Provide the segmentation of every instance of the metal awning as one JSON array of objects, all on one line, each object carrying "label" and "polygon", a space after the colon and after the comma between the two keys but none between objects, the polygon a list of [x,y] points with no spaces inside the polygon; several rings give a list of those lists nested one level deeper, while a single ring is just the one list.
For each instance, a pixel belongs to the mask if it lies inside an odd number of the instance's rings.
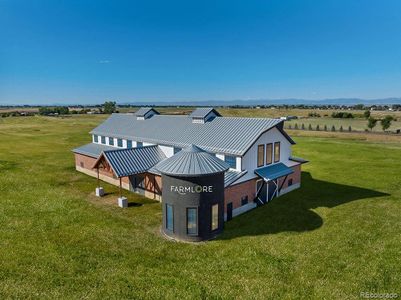
[{"label": "metal awning", "polygon": [[266,181],[269,181],[274,180],[281,177],[286,176],[294,172],[293,171],[293,170],[282,163],[278,163],[276,164],[264,167],[257,169],[254,171],[258,176],[262,178]]},{"label": "metal awning", "polygon": [[153,167],[159,162],[167,158],[159,146],[147,146],[140,148],[120,149],[103,151],[95,163],[93,168],[98,168],[102,160],[105,159],[112,169],[116,176],[120,178],[123,177],[146,172]]}]

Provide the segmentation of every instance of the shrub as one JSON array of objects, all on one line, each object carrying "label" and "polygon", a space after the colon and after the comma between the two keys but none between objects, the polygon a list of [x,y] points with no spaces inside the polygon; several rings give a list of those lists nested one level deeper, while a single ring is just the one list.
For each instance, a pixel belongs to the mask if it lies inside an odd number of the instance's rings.
[{"label": "shrub", "polygon": [[335,128],[334,124],[331,128],[331,131],[334,132],[336,131]]},{"label": "shrub", "polygon": [[332,114],[332,118],[354,118],[354,115],[352,113],[346,112],[333,112]]},{"label": "shrub", "polygon": [[348,128],[349,133],[350,132],[352,132],[352,127],[350,125]]},{"label": "shrub", "polygon": [[328,130],[327,125],[324,125],[324,131],[327,131]]},{"label": "shrub", "polygon": [[301,129],[304,130],[305,130],[305,126],[302,122]]},{"label": "shrub", "polygon": [[320,128],[318,124],[316,127],[316,131],[320,131]]},{"label": "shrub", "polygon": [[296,122],[294,129],[298,129],[298,124]]},{"label": "shrub", "polygon": [[341,125],[339,129],[340,132],[343,132],[343,126]]},{"label": "shrub", "polygon": [[312,125],[310,124],[309,123],[308,130],[312,130]]}]

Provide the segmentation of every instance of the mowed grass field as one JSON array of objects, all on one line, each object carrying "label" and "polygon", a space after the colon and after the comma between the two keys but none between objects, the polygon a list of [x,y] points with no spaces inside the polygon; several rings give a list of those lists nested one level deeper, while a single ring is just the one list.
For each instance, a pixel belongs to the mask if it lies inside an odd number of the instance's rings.
[{"label": "mowed grass field", "polygon": [[179,243],[165,240],[159,233],[161,222],[161,204],[131,193],[125,192],[131,202],[142,204],[124,209],[116,207],[117,187],[104,184],[108,197],[100,200],[92,195],[97,184],[95,179],[75,171],[71,149],[90,141],[89,131],[106,116],[76,116],[62,119],[41,117],[7,118],[0,121],[0,299],[15,298],[56,299],[156,298],[290,299],[358,299],[361,292],[392,292],[401,294],[401,142],[378,143],[349,139],[308,136],[295,137],[294,155],[311,160],[303,167],[302,188],[232,220],[226,224],[224,233],[216,240],[199,244]]}]

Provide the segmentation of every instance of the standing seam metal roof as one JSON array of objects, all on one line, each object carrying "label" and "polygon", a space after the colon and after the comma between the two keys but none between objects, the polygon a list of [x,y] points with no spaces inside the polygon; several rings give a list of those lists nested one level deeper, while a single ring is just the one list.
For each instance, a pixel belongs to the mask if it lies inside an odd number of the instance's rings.
[{"label": "standing seam metal roof", "polygon": [[102,156],[104,156],[110,165],[114,172],[117,177],[122,177],[142,173],[147,171],[154,166],[159,162],[167,158],[159,146],[145,146],[147,147],[126,149],[110,150],[104,151],[95,163],[94,168],[98,164]]},{"label": "standing seam metal roof", "polygon": [[151,118],[144,120],[138,120],[131,114],[112,114],[107,120],[90,132],[93,134],[130,139],[143,142],[180,147],[186,147],[193,143],[207,151],[235,155],[243,155],[262,133],[281,123],[280,119],[252,118],[217,117],[210,121],[203,124],[192,123],[192,119],[187,116],[155,115]]},{"label": "standing seam metal roof", "polygon": [[155,168],[164,174],[176,176],[193,176],[193,177],[213,174],[225,172],[229,169],[229,165],[215,156],[205,151],[194,145],[190,145],[190,146],[182,150],[173,156],[166,159],[157,164]]}]

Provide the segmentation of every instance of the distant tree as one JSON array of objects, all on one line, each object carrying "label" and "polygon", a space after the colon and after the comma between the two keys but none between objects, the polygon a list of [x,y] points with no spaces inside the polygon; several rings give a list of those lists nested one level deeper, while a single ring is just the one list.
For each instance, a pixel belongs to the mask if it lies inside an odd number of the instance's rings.
[{"label": "distant tree", "polygon": [[318,124],[316,127],[316,131],[320,131],[320,126]]},{"label": "distant tree", "polygon": [[352,113],[346,112],[333,112],[331,116],[333,117],[331,118],[354,118],[354,115]]},{"label": "distant tree", "polygon": [[365,110],[367,111],[364,111],[364,118],[367,119],[371,116],[371,112],[369,110]]},{"label": "distant tree", "polygon": [[336,131],[334,124],[331,128],[331,131],[334,132]]},{"label": "distant tree", "polygon": [[105,114],[110,114],[115,112],[116,110],[116,102],[110,101],[106,101],[103,106],[103,110]]},{"label": "distant tree", "polygon": [[305,130],[305,126],[302,122],[301,129],[304,130]]},{"label": "distant tree", "polygon": [[327,131],[328,130],[327,125],[324,125],[324,131]]},{"label": "distant tree", "polygon": [[308,130],[312,130],[312,125],[310,124],[309,123]]},{"label": "distant tree", "polygon": [[290,123],[288,126],[288,129],[292,129],[292,127]]},{"label": "distant tree", "polygon": [[343,132],[343,126],[341,125],[339,129],[340,132]]},{"label": "distant tree", "polygon": [[383,131],[385,131],[391,126],[391,122],[395,119],[391,116],[389,115],[387,116],[381,120],[381,124]]},{"label": "distant tree", "polygon": [[350,125],[348,128],[349,133],[350,132],[352,132],[352,127]]},{"label": "distant tree", "polygon": [[364,107],[364,105],[362,104],[356,104],[354,107],[355,110],[362,110]]},{"label": "distant tree", "polygon": [[296,123],[294,127],[294,129],[298,129],[298,124]]},{"label": "distant tree", "polygon": [[376,125],[378,120],[372,117],[370,117],[369,116],[368,121],[367,127],[372,131],[373,129]]}]

